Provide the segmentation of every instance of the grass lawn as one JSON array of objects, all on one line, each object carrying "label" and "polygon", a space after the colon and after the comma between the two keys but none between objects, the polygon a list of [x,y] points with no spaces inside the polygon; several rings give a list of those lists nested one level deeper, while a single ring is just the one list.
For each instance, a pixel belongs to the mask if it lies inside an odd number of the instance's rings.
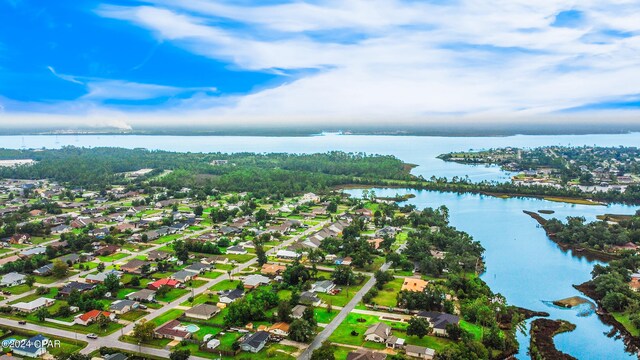
[{"label": "grass lawn", "polygon": [[623,325],[632,335],[636,337],[640,335],[640,330],[634,326],[631,322],[629,318],[629,313],[614,312],[610,313],[613,315],[615,319]]},{"label": "grass lawn", "polygon": [[187,287],[190,288],[198,288],[208,283],[206,280],[199,280],[195,279],[197,280],[192,280],[187,283]]},{"label": "grass lawn", "polygon": [[[346,318],[329,338],[329,341],[348,345],[363,346],[369,348],[379,349],[384,348],[385,344],[380,344],[364,341],[364,332],[372,325],[381,322],[377,316],[366,315],[362,314],[350,313]],[[408,336],[404,330],[398,330],[397,328],[406,328],[407,324],[382,320],[386,323],[393,327],[392,334],[405,339],[407,344],[424,346],[438,350],[443,349],[451,340],[433,336],[426,336],[421,339],[415,336]],[[356,331],[358,335],[351,335],[351,331]],[[365,320],[360,323],[359,319]]]},{"label": "grass lawn", "polygon": [[8,303],[10,305],[15,304],[19,302],[29,302],[42,297],[54,299],[57,294],[59,289],[57,288],[51,288],[48,294],[42,295],[33,294],[27,295],[23,297],[12,301]]},{"label": "grass lawn", "polygon": [[122,259],[130,255],[120,252],[107,256],[99,256],[98,259],[103,262],[114,262],[118,260]]},{"label": "grass lawn", "polygon": [[379,290],[377,296],[372,299],[373,303],[379,305],[379,306],[392,307],[396,306],[397,300],[396,302],[397,293],[400,292],[404,279],[394,278],[393,280],[384,285],[383,290]]},{"label": "grass lawn", "polygon": [[172,309],[151,320],[153,322],[158,326],[159,326],[171,320],[177,319],[179,317],[183,314],[183,311],[178,309]]},{"label": "grass lawn", "polygon": [[168,303],[173,301],[188,293],[189,293],[189,291],[185,289],[172,288],[168,293],[161,297],[160,297],[156,295],[156,300],[166,302]]},{"label": "grass lawn", "polygon": [[250,260],[256,256],[249,254],[225,254],[221,256],[223,256],[231,261],[234,260],[239,263],[244,263]]},{"label": "grass lawn", "polygon": [[[329,338],[329,341],[343,344],[361,346],[364,344],[364,334],[368,327],[381,321],[375,316],[352,313],[350,313],[342,323],[338,327]],[[392,326],[395,322],[383,321]],[[357,335],[351,335],[351,331],[355,331]],[[365,321],[361,322],[357,319],[364,319]]]},{"label": "grass lawn", "polygon": [[215,291],[228,290],[235,289],[240,282],[239,280],[226,280],[220,282],[209,288],[210,290]]},{"label": "grass lawn", "polygon": [[235,267],[234,265],[230,264],[216,264],[215,267],[220,270],[229,271],[233,270]]},{"label": "grass lawn", "polygon": [[482,338],[482,333],[483,331],[481,326],[474,324],[468,322],[464,320],[460,320],[459,324],[461,328],[467,331],[473,335],[476,340],[480,341]]},{"label": "grass lawn", "polygon": [[201,275],[198,276],[201,277],[209,279],[215,279],[219,277],[219,276],[226,275],[224,273],[216,271],[210,271],[212,272],[207,272]]},{"label": "grass lawn", "polygon": [[337,310],[332,310],[330,314],[326,308],[315,308],[314,311],[314,317],[317,322],[320,323],[328,324],[329,323],[338,315],[339,311]]},{"label": "grass lawn", "polygon": [[20,284],[22,285],[18,285],[10,287],[5,288],[6,291],[10,291],[13,295],[17,295],[22,294],[32,289],[27,285],[25,284]]},{"label": "grass lawn", "polygon": [[180,234],[173,234],[169,235],[163,236],[153,241],[152,243],[157,244],[164,244],[170,242],[179,238],[183,235]]},{"label": "grass lawn", "polygon": [[148,312],[141,310],[132,310],[122,315],[118,315],[119,318],[124,320],[133,322],[134,321],[139,319],[148,314]]},{"label": "grass lawn", "polygon": [[[171,340],[166,338],[158,339],[159,338],[155,338],[147,342],[146,342],[142,344],[149,347],[158,348],[165,348]],[[130,336],[124,335],[119,338],[120,341],[137,345],[138,341],[134,338]]]},{"label": "grass lawn", "polygon": [[364,280],[361,284],[357,285],[348,286],[338,286],[342,289],[337,295],[333,295],[322,293],[317,294],[322,300],[324,302],[328,304],[329,303],[336,306],[344,306],[352,299],[355,294],[368,280],[370,276],[365,276]]}]

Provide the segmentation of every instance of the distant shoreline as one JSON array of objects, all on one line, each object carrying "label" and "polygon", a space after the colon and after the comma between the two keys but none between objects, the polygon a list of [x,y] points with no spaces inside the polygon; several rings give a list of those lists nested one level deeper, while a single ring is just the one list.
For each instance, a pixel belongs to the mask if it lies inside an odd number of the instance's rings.
[{"label": "distant shoreline", "polygon": [[72,131],[37,131],[33,130],[15,131],[0,130],[0,136],[123,136],[191,136],[214,137],[218,136],[239,137],[299,137],[344,136],[379,136],[444,137],[459,138],[474,137],[499,138],[521,136],[577,136],[600,135],[626,135],[640,132],[640,128],[626,131],[590,131],[586,129],[582,131],[572,131],[568,132],[562,131],[555,132],[551,131],[506,131],[502,132],[482,131],[365,131],[349,131],[281,130],[266,130],[260,129],[244,131],[240,130],[208,131],[146,131],[142,130],[122,131],[115,130],[95,131],[84,130]]}]

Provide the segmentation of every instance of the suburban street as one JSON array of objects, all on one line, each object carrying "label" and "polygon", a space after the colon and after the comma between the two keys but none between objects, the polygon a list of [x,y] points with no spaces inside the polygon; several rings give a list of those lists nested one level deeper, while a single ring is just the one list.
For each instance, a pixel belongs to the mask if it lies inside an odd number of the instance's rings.
[{"label": "suburban street", "polygon": [[[318,334],[304,352],[300,355],[299,359],[304,360],[308,360],[314,350],[320,347],[325,340],[327,340],[347,316],[357,305],[365,294],[373,287],[376,281],[375,277],[371,276],[369,280],[364,285],[355,295],[347,305],[343,307],[337,316]],[[380,270],[384,271],[388,270],[391,264],[388,262],[381,266]]]}]

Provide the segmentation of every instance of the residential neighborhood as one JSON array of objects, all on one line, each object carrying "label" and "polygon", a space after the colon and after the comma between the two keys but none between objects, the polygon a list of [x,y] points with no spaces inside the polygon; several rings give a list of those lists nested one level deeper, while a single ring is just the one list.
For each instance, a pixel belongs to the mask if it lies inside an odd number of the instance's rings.
[{"label": "residential neighborhood", "polygon": [[[414,293],[427,294],[440,282],[421,274],[418,262],[403,254],[412,226],[407,219],[414,209],[401,210],[391,202],[352,199],[338,192],[325,197],[308,192],[298,198],[269,201],[251,198],[249,194],[218,194],[204,198],[191,198],[187,188],[171,195],[167,188],[143,189],[112,187],[100,194],[83,192],[46,181],[13,181],[0,183],[0,189],[11,196],[4,200],[5,216],[20,218],[16,234],[7,238],[2,254],[2,293],[0,304],[11,309],[0,314],[10,323],[64,338],[85,334],[87,344],[80,351],[87,354],[98,349],[103,341],[113,345],[126,344],[124,351],[139,347],[170,351],[189,350],[191,355],[200,358],[235,357],[247,352],[259,357],[308,358],[319,342],[331,343],[343,359],[384,359],[390,356],[430,359],[449,342],[447,330],[452,326],[476,333],[477,325],[461,321],[455,305],[446,312],[421,311],[406,300]],[[411,331],[413,318],[426,319],[427,333]],[[429,252],[444,262],[446,249],[431,248]],[[391,296],[376,294],[391,285]],[[454,293],[449,293],[446,301],[456,302]]]}]

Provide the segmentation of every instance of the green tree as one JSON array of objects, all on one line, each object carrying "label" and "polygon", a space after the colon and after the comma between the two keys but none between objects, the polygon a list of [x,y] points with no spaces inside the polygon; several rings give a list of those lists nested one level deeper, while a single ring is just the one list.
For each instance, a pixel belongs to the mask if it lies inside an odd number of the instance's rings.
[{"label": "green tree", "polygon": [[46,317],[47,319],[50,315],[47,309],[47,308],[44,308],[44,307],[37,310],[35,315],[39,322],[44,322],[45,320]]},{"label": "green tree", "polygon": [[321,346],[313,351],[310,359],[313,360],[335,360],[335,358],[334,354],[336,350],[334,346],[327,342],[324,342]]},{"label": "green tree", "polygon": [[111,292],[113,296],[119,291],[120,287],[120,281],[117,275],[113,273],[111,273],[106,276],[104,281],[103,283],[107,290],[107,291]]},{"label": "green tree", "polygon": [[36,281],[36,280],[35,276],[31,275],[27,275],[25,279],[25,284],[31,289],[35,283]]},{"label": "green tree", "polygon": [[155,324],[146,320],[147,319],[142,319],[134,325],[133,333],[133,337],[140,342],[145,343],[153,339],[154,334]]},{"label": "green tree", "polygon": [[408,320],[407,335],[412,336],[414,335],[421,339],[425,336],[429,334],[431,330],[429,322],[424,318],[415,316]]},{"label": "green tree", "polygon": [[97,271],[99,272],[103,272],[105,269],[105,264],[101,262],[97,265]]},{"label": "green tree", "polygon": [[294,341],[303,342],[309,342],[314,335],[314,329],[312,325],[308,321],[301,319],[296,319],[291,323],[289,331],[289,338]]},{"label": "green tree", "polygon": [[187,360],[191,355],[191,353],[189,349],[185,349],[183,350],[173,350],[170,354],[169,359],[172,360]]},{"label": "green tree", "polygon": [[334,272],[332,273],[332,277],[335,283],[339,285],[355,285],[355,275],[352,270],[349,266],[338,266]]},{"label": "green tree", "polygon": [[106,330],[108,327],[110,322],[111,322],[109,318],[108,318],[102,314],[100,314],[96,320],[96,322],[98,326],[101,330]]},{"label": "green tree", "polygon": [[59,278],[63,278],[67,276],[68,275],[69,267],[67,264],[59,260],[55,260],[53,264],[52,273],[54,277]]}]

